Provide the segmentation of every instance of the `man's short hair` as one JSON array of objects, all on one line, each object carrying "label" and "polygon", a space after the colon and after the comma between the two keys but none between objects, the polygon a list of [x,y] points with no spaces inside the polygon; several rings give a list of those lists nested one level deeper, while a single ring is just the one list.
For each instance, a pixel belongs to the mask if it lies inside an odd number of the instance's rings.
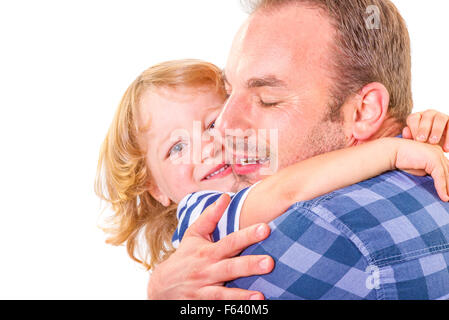
[{"label": "man's short hair", "polygon": [[287,5],[306,5],[322,10],[329,16],[337,36],[332,47],[334,57],[330,60],[333,81],[331,111],[331,119],[336,120],[340,118],[340,108],[349,97],[356,93],[366,85],[372,82],[382,83],[390,93],[389,114],[403,124],[411,112],[413,105],[411,86],[411,67],[410,40],[407,28],[404,20],[393,3],[388,0],[242,0],[243,4],[253,13],[259,10],[271,10]]}]

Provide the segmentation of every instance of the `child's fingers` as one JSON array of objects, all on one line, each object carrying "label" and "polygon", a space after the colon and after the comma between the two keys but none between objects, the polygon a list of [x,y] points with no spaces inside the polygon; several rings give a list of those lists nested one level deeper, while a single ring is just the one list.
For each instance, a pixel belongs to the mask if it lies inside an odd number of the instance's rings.
[{"label": "child's fingers", "polygon": [[426,111],[422,116],[422,117],[419,124],[418,132],[416,138],[416,140],[422,142],[426,142],[429,138],[429,137],[433,124],[436,113],[436,110],[435,112],[431,111]]},{"label": "child's fingers", "polygon": [[416,139],[416,138],[418,134],[418,130],[422,115],[420,114],[422,113],[414,113],[407,118],[407,125],[409,129],[412,136],[412,139]]},{"label": "child's fingers", "polygon": [[441,193],[444,194],[444,199],[441,200],[445,201],[449,201],[448,188],[449,171],[448,169],[447,160],[443,155],[442,157],[442,162],[441,160],[443,170],[444,172],[444,181],[442,184],[442,189],[443,187],[445,188],[441,190]]},{"label": "child's fingers", "polygon": [[411,131],[409,127],[408,126],[404,128],[402,133],[402,137],[405,139],[413,139],[413,136]]},{"label": "child's fingers", "polygon": [[435,162],[433,169],[430,174],[434,180],[435,187],[439,197],[442,201],[449,202],[449,164],[447,159],[443,154],[439,160]]},{"label": "child's fingers", "polygon": [[442,139],[444,133],[449,119],[447,115],[441,113],[437,113],[439,114],[436,114],[433,121],[433,125],[429,140],[430,144],[439,144]]},{"label": "child's fingers", "polygon": [[445,190],[444,188],[445,196],[445,200],[443,201],[449,202],[449,163],[446,157],[443,154],[442,159],[445,176],[445,182],[444,180],[445,186]]},{"label": "child's fingers", "polygon": [[443,147],[443,151],[445,152],[449,152],[449,125],[447,125],[445,133],[445,141]]},{"label": "child's fingers", "polygon": [[437,192],[437,193],[441,200],[447,202],[449,198],[448,199],[447,190],[447,184],[445,171],[446,171],[442,165],[438,166],[432,171],[431,175],[434,180],[435,188]]}]

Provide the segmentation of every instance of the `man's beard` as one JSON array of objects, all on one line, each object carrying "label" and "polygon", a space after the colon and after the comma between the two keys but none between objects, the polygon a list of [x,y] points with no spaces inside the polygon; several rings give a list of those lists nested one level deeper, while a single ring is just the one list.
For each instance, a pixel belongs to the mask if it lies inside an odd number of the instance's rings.
[{"label": "man's beard", "polygon": [[235,193],[241,190],[250,186],[254,183],[247,175],[240,175],[236,173],[234,169],[234,165],[231,166],[232,170],[232,171],[233,176],[234,174],[235,182],[232,187],[231,192]]},{"label": "man's beard", "polygon": [[343,128],[343,121],[334,121],[327,117],[319,123],[314,127],[312,129],[305,140],[301,149],[305,151],[302,156],[302,160],[303,160],[319,155],[341,149],[345,148],[347,145],[347,139],[344,133]]}]

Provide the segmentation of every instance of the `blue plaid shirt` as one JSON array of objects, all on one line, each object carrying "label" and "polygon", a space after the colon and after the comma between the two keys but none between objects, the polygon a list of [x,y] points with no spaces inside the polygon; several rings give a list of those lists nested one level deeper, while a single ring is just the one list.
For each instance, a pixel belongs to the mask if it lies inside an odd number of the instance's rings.
[{"label": "blue plaid shirt", "polygon": [[334,192],[310,201],[295,204],[284,214],[271,223],[272,233],[268,239],[245,250],[243,255],[266,254],[275,259],[275,267],[271,274],[241,278],[227,284],[226,286],[261,291],[267,299],[377,299],[381,300],[400,299],[449,299],[449,204],[440,201],[430,177],[415,177],[399,171],[392,171],[371,179]]}]

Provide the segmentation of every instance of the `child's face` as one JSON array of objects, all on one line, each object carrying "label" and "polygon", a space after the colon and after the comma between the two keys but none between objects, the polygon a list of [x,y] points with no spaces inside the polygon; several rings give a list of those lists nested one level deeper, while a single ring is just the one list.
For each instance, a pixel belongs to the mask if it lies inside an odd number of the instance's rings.
[{"label": "child's face", "polygon": [[[201,135],[210,130],[224,103],[224,98],[215,92],[213,88],[205,87],[195,88],[182,87],[178,88],[161,88],[148,90],[143,94],[140,107],[139,126],[148,126],[149,130],[143,133],[141,144],[146,145],[146,163],[151,172],[153,184],[149,192],[164,205],[168,205],[168,198],[178,204],[187,194],[203,190],[231,191],[236,182],[232,169],[221,160],[223,156],[221,146],[213,148],[214,138],[207,141],[201,141]],[[194,123],[198,129],[194,131]]]}]

